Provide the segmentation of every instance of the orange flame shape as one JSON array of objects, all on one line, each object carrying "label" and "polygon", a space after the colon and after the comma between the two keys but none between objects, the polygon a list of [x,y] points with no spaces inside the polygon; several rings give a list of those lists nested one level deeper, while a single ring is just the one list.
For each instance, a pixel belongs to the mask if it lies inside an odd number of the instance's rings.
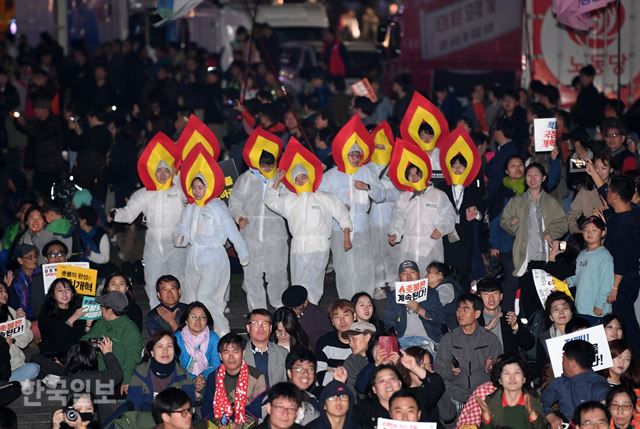
[{"label": "orange flame shape", "polygon": [[256,128],[245,143],[242,154],[245,163],[251,168],[259,170],[263,176],[269,179],[274,178],[276,171],[275,167],[270,172],[266,172],[260,167],[259,160],[263,151],[266,151],[272,154],[277,162],[283,146],[280,138],[273,134],[261,128]]},{"label": "orange flame shape", "polygon": [[214,160],[217,160],[220,154],[220,146],[218,141],[213,132],[196,116],[192,114],[189,118],[187,124],[178,138],[177,143],[179,150],[180,162],[185,160],[190,152],[199,145],[202,145],[208,153],[212,156]]},{"label": "orange flame shape", "polygon": [[[315,192],[320,185],[323,173],[322,164],[318,158],[310,151],[306,148],[296,139],[293,136],[289,141],[281,159],[278,168],[285,171],[285,176],[283,180],[284,185],[292,192],[298,193],[307,192]],[[308,180],[302,187],[295,184],[293,176],[293,170],[298,166],[302,166],[307,172]]]},{"label": "orange flame shape", "polygon": [[[335,163],[339,171],[349,174],[354,174],[359,168],[370,160],[374,150],[373,139],[358,116],[354,115],[341,129],[336,135],[332,143],[332,155]],[[362,159],[359,165],[355,167],[348,161],[348,154],[351,148],[355,144],[361,149],[363,154]]]},{"label": "orange flame shape", "polygon": [[[180,173],[181,185],[189,203],[195,203],[202,206],[218,196],[223,192],[225,185],[225,177],[220,167],[212,155],[201,145],[197,145],[189,153],[182,163]],[[192,192],[191,187],[193,180],[198,177],[205,181],[206,189],[205,194],[202,199],[196,200]]]},{"label": "orange flame shape", "polygon": [[[476,178],[480,170],[481,164],[481,156],[473,141],[464,128],[460,126],[444,138],[440,146],[440,165],[445,179],[449,185],[460,185],[469,186]],[[455,174],[451,166],[451,159],[457,155],[461,155],[466,159],[467,166],[462,174]]]},{"label": "orange flame shape", "polygon": [[[424,151],[431,151],[437,146],[442,136],[448,135],[449,129],[448,122],[440,110],[427,99],[418,92],[414,92],[409,106],[400,124],[400,131],[401,137],[405,140],[414,142]],[[430,143],[426,143],[421,140],[419,134],[419,129],[423,122],[425,122],[430,125],[434,133],[434,138]]]},{"label": "orange flame shape", "polygon": [[393,147],[393,134],[391,128],[387,122],[388,121],[383,121],[371,132],[374,144],[374,151],[371,160],[374,163],[381,166],[386,166],[390,160]]},{"label": "orange flame shape", "polygon": [[137,168],[139,177],[146,189],[151,191],[168,189],[172,184],[172,180],[169,180],[163,184],[159,183],[156,178],[156,171],[160,162],[163,161],[173,170],[178,159],[178,147],[168,136],[159,131],[148,143],[139,158],[137,164]]},{"label": "orange flame shape", "polygon": [[[401,139],[396,139],[389,165],[389,177],[394,184],[398,189],[411,192],[414,191],[421,191],[426,189],[431,176],[432,169],[430,160],[426,153],[420,149],[417,145],[410,141],[406,141]],[[415,183],[408,180],[405,175],[408,167],[412,165],[416,167],[422,174],[421,179]]]}]

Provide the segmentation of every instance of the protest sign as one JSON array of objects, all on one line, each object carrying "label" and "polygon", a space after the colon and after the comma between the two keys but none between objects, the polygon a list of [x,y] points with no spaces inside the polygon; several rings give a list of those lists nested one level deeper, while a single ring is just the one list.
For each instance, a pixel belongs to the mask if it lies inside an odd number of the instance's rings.
[{"label": "protest sign", "polygon": [[425,422],[413,422],[394,420],[382,418],[378,418],[377,425],[377,429],[437,429],[437,423]]},{"label": "protest sign", "polygon": [[405,304],[410,301],[421,302],[427,300],[427,279],[421,279],[421,280],[401,282],[395,282],[395,287],[396,303]]},{"label": "protest sign", "polygon": [[535,152],[550,152],[555,148],[556,144],[557,123],[556,118],[538,118],[534,120],[534,136]]},{"label": "protest sign", "polygon": [[231,195],[233,187],[239,176],[237,170],[234,159],[228,159],[218,163],[225,177],[225,187],[224,191],[220,194],[219,199],[223,201],[228,205],[228,201]]},{"label": "protest sign", "polygon": [[55,279],[58,278],[58,265],[67,265],[81,267],[85,268],[89,268],[89,262],[63,262],[65,263],[60,263],[42,264],[42,271],[45,294],[47,293],[50,286]]},{"label": "protest sign", "polygon": [[26,330],[26,319],[27,318],[23,317],[0,324],[0,336],[4,338],[8,336],[15,337],[25,334]]},{"label": "protest sign", "polygon": [[546,340],[548,351],[555,378],[562,376],[562,364],[563,348],[566,342],[574,340],[584,340],[593,344],[596,352],[596,357],[591,369],[595,371],[610,368],[613,364],[608,342],[603,325],[596,325],[596,326]]},{"label": "protest sign", "polygon": [[363,96],[368,98],[374,103],[378,102],[377,96],[372,86],[367,78],[364,78],[352,84],[351,88],[353,96]]},{"label": "protest sign", "polygon": [[70,281],[79,295],[90,296],[95,296],[97,291],[97,270],[65,264],[60,264],[58,268],[58,277],[65,278]]},{"label": "protest sign", "polygon": [[544,307],[547,299],[550,294],[557,291],[563,292],[572,299],[573,298],[566,283],[552,276],[543,270],[539,269],[532,269],[532,275],[538,296],[543,307]]},{"label": "protest sign", "polygon": [[100,319],[101,315],[100,304],[96,303],[95,297],[83,296],[82,308],[86,311],[80,320],[93,320]]}]

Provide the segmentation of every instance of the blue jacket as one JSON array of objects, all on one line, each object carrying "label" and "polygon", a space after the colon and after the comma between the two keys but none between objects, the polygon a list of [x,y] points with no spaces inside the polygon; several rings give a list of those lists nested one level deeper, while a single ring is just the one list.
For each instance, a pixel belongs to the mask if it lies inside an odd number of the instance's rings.
[{"label": "blue jacket", "polygon": [[[127,396],[127,400],[132,403],[136,411],[150,411],[154,397],[154,390],[151,378],[150,361],[138,365],[131,379],[128,390]],[[189,378],[188,373],[176,362],[175,370],[171,376],[171,381],[168,387],[175,387],[187,393],[191,399],[192,403],[195,403],[195,386]]]},{"label": "blue jacket", "polygon": [[508,142],[496,149],[495,155],[486,165],[485,173],[489,179],[487,186],[487,194],[489,198],[497,191],[502,184],[502,180],[505,176],[506,164],[507,160],[512,156],[519,154],[518,149],[513,142]]},{"label": "blue jacket", "polygon": [[[215,332],[211,331],[206,354],[209,365],[210,366],[201,373],[205,378],[219,367],[220,363],[219,356],[217,349],[219,337]],[[175,335],[180,351],[180,364],[188,373],[191,379],[193,379],[197,376],[188,371],[192,364],[192,358],[188,353],[182,337],[182,331],[178,330]]]},{"label": "blue jacket", "polygon": [[563,374],[560,378],[554,379],[542,392],[542,400],[545,414],[551,413],[553,404],[557,402],[564,420],[568,421],[572,418],[575,408],[582,403],[588,401],[602,401],[605,399],[610,387],[606,379],[602,376],[589,369],[587,371],[569,378]]},{"label": "blue jacket", "polygon": [[[430,339],[435,342],[439,342],[443,336],[442,327],[442,322],[445,320],[444,309],[440,301],[437,291],[427,287],[427,299],[418,305],[426,310],[428,316],[430,316],[430,320],[421,318],[424,327]],[[395,302],[395,292],[388,295],[383,318],[385,326],[389,327],[393,326],[395,329],[399,338],[403,336],[406,329],[407,321],[407,307],[403,304],[399,304]]]}]

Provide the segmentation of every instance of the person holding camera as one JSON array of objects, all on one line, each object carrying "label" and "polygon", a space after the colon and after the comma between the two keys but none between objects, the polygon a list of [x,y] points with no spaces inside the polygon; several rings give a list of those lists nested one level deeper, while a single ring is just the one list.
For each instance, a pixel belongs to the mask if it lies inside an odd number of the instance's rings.
[{"label": "person holding camera", "polygon": [[66,407],[54,411],[52,418],[51,429],[65,429],[69,428],[84,429],[98,429],[101,427],[98,421],[98,415],[95,411],[94,403],[90,394],[83,393],[79,395],[72,395],[69,399]]}]

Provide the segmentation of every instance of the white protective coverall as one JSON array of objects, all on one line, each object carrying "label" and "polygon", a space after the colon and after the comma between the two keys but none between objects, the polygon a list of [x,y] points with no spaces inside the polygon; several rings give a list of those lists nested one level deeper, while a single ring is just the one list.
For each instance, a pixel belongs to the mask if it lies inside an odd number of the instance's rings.
[{"label": "white protective coverall", "polygon": [[246,266],[249,262],[249,255],[247,247],[234,222],[224,202],[217,198],[204,205],[190,204],[185,208],[181,221],[177,226],[174,235],[174,243],[178,246],[188,246],[185,273],[185,285],[182,289],[182,302],[189,303],[196,301],[200,301],[209,309],[213,318],[215,332],[220,336],[224,335],[230,331],[229,323],[223,313],[226,306],[225,295],[230,279],[230,263],[225,247],[226,240],[231,241],[238,255],[241,265]]},{"label": "white protective coverall", "polygon": [[[265,178],[258,170],[250,169],[239,176],[234,186],[229,202],[229,211],[237,224],[241,217],[248,220],[246,227],[239,230],[248,248],[251,262],[244,270],[244,280],[243,287],[247,294],[247,303],[249,311],[258,308],[267,308],[267,295],[271,304],[275,309],[282,306],[281,295],[288,286],[287,266],[288,262],[288,235],[284,219],[265,206],[264,197],[266,189],[272,186],[273,181]],[[267,285],[267,294],[263,284],[263,275]]]},{"label": "white protective coverall", "polygon": [[292,284],[305,286],[308,292],[308,300],[314,304],[318,304],[323,294],[325,270],[329,256],[332,219],[336,219],[340,229],[351,228],[352,224],[346,207],[335,196],[322,192],[307,192],[296,194],[287,191],[279,192],[268,186],[265,197],[265,204],[272,210],[287,219],[289,230],[292,236],[290,255],[291,278]]},{"label": "white protective coverall", "polygon": [[396,201],[401,193],[391,181],[388,175],[388,168],[374,163],[369,163],[365,166],[371,169],[373,173],[379,178],[385,191],[385,197],[383,202],[379,203],[376,202],[372,203],[369,215],[370,219],[372,248],[373,254],[374,282],[375,288],[383,288],[386,284],[393,285],[397,278],[398,264],[395,263],[400,257],[400,250],[399,246],[390,246],[388,240],[388,233],[392,212]]},{"label": "white protective coverall", "polygon": [[[331,250],[333,257],[333,264],[336,275],[336,285],[339,298],[350,300],[355,293],[363,291],[373,295],[375,286],[374,281],[374,271],[372,264],[374,254],[370,232],[370,218],[368,214],[370,206],[370,199],[376,202],[383,202],[385,194],[385,190],[377,176],[367,167],[363,166],[354,174],[343,173],[335,167],[324,174],[319,190],[335,195],[344,204],[349,208],[349,213],[353,228],[351,234],[353,248],[347,252],[344,251],[343,244],[344,237],[338,226],[334,221],[331,239]],[[369,190],[359,190],[355,188],[355,181],[362,181],[370,186]]]},{"label": "white protective coverall", "polygon": [[[402,261],[409,260],[416,262],[422,273],[432,261],[444,262],[444,254],[443,239],[447,239],[446,235],[454,231],[456,216],[453,206],[445,193],[431,185],[422,194],[416,194],[409,192],[402,192],[395,204],[392,214],[388,234],[396,234],[396,246],[400,246],[400,257],[396,262],[396,268]],[[431,235],[436,228],[441,233],[442,237],[434,240]]]},{"label": "white protective coverall", "polygon": [[143,257],[144,261],[145,288],[149,301],[150,309],[160,304],[156,294],[156,281],[161,275],[172,274],[182,282],[184,278],[185,249],[175,247],[172,240],[172,235],[181,218],[186,201],[185,197],[180,186],[174,183],[169,189],[161,191],[150,191],[144,188],[138,190],[132,194],[126,206],[122,208],[115,209],[114,221],[120,223],[131,223],[142,213],[147,227]]}]

